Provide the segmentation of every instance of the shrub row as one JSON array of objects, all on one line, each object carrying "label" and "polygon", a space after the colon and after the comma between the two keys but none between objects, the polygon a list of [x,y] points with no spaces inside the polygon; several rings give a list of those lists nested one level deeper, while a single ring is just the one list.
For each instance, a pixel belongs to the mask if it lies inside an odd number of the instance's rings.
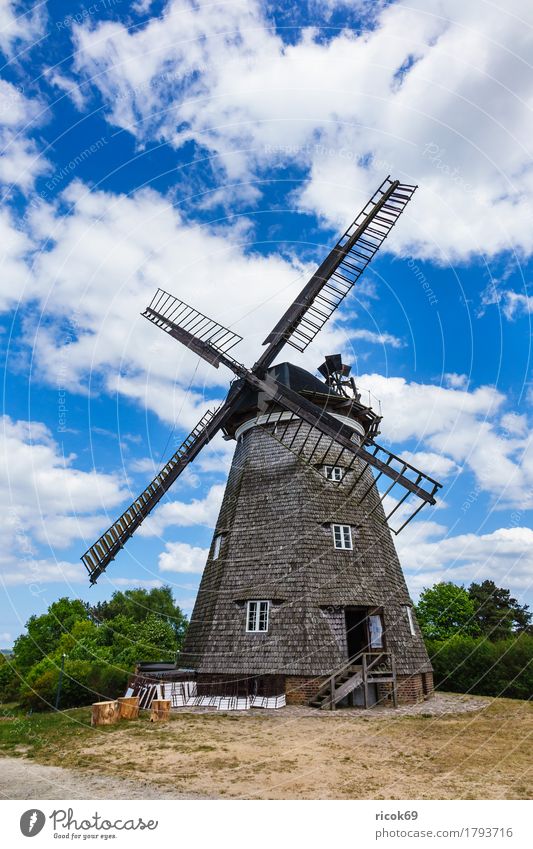
[{"label": "shrub row", "polygon": [[456,635],[446,640],[427,640],[426,644],[434,669],[435,683],[438,689],[455,692],[523,699],[530,699],[533,694],[533,636],[522,634],[508,639],[492,642],[487,639]]}]

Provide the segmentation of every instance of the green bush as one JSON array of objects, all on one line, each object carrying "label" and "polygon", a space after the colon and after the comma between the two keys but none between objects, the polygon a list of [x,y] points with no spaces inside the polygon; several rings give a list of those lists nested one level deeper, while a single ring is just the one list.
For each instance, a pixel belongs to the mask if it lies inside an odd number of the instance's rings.
[{"label": "green bush", "polygon": [[39,616],[31,616],[27,624],[27,633],[17,639],[9,662],[0,655],[0,699],[5,702],[19,700],[23,707],[39,710],[53,708],[55,701],[62,655],[66,656],[60,706],[64,708],[87,704],[96,700],[116,698],[124,692],[129,674],[134,671],[135,662],[145,660],[174,660],[183,639],[187,623],[186,618],[174,601],[169,586],[148,591],[143,589],[114,593],[111,601],[102,603],[92,608],[80,601],[62,598],[50,605],[47,612]]},{"label": "green bush", "polygon": [[485,638],[478,638],[456,635],[446,640],[427,640],[426,643],[434,669],[436,688],[456,692],[525,699],[531,698],[533,691],[533,636],[522,634],[517,636],[495,642],[491,642]]},{"label": "green bush", "polygon": [[[123,694],[127,683],[128,672],[122,669],[85,660],[66,659],[61,689],[60,710],[101,700],[114,699]],[[60,661],[55,662],[45,659],[32,668],[21,688],[20,699],[22,706],[38,711],[51,709],[55,705],[60,669]]]},{"label": "green bush", "polygon": [[0,702],[3,703],[14,701],[18,698],[18,693],[20,685],[20,679],[17,673],[12,659],[8,659],[2,654],[0,654]]}]

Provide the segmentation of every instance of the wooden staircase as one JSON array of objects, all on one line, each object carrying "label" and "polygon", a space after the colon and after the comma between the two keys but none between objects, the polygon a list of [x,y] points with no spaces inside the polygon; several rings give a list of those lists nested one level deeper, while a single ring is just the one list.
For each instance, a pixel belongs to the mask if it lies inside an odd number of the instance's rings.
[{"label": "wooden staircase", "polygon": [[309,705],[321,709],[329,709],[334,710],[337,703],[359,687],[363,687],[364,706],[365,710],[369,705],[368,690],[369,684],[378,684],[391,683],[393,704],[397,708],[396,676],[394,658],[391,652],[383,651],[362,651],[353,657],[345,664],[334,672],[321,687],[313,698],[309,701]]}]

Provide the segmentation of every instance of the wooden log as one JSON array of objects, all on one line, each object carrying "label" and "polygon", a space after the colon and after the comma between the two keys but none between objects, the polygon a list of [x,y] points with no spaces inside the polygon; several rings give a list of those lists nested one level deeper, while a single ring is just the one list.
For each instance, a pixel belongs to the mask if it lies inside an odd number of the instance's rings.
[{"label": "wooden log", "polygon": [[139,697],[118,697],[119,715],[119,719],[132,720],[138,719],[139,714]]},{"label": "wooden log", "polygon": [[92,709],[91,726],[109,725],[114,724],[118,721],[119,715],[119,708],[117,700],[113,701],[106,701],[94,703],[93,702]]},{"label": "wooden log", "polygon": [[150,722],[167,721],[170,716],[171,700],[152,700]]}]

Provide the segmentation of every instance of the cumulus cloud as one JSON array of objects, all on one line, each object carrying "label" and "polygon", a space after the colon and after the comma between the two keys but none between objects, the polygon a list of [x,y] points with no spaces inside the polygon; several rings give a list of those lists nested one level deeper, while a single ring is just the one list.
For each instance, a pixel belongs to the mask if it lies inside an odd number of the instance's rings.
[{"label": "cumulus cloud", "polygon": [[132,30],[115,21],[76,27],[76,68],[100,92],[110,121],[132,133],[141,142],[162,137],[177,148],[191,141],[215,154],[215,162],[233,181],[292,161],[307,169],[308,180],[295,197],[299,205],[337,228],[353,218],[353,213],[388,172],[422,186],[403,223],[393,233],[387,247],[440,261],[469,258],[478,251],[490,256],[505,249],[532,252],[533,234],[529,223],[533,185],[531,162],[531,100],[533,88],[529,66],[530,7],[522,0],[492,7],[481,1],[423,0],[379,5],[370,29],[342,29],[326,36],[318,29],[304,29],[295,43],[287,44],[274,32],[259,2],[223,4],[214,15],[210,7],[187,0],[169,0],[161,15]]},{"label": "cumulus cloud", "polygon": [[[433,455],[439,454],[441,473],[449,475],[467,469],[475,475],[479,490],[491,494],[494,507],[500,508],[509,507],[533,508],[533,449],[525,420],[513,415],[498,422],[500,410],[505,400],[504,395],[493,387],[487,386],[470,391],[417,383],[400,378],[371,374],[360,377],[361,386],[371,386],[374,393],[381,400],[383,415],[383,441],[395,447],[406,441],[416,441],[416,450],[407,457],[428,453],[429,466],[437,469]],[[422,471],[428,471],[421,461]]]},{"label": "cumulus cloud", "polygon": [[200,547],[196,547],[185,543],[176,542],[166,543],[165,549],[159,556],[159,567],[161,571],[166,572],[191,573],[198,574],[202,573],[208,554],[208,550]]},{"label": "cumulus cloud", "polygon": [[35,3],[30,10],[22,11],[20,3],[16,0],[0,0],[0,50],[8,57],[13,55],[16,48],[30,46],[41,37],[44,31],[44,26],[46,15],[44,2]]},{"label": "cumulus cloud", "polygon": [[41,154],[36,144],[31,138],[31,131],[44,120],[45,109],[38,99],[26,97],[20,88],[5,80],[0,80],[0,182],[7,193],[15,187],[26,193],[32,188],[37,177],[48,170],[49,164]]},{"label": "cumulus cloud", "polygon": [[157,508],[145,521],[139,530],[140,534],[146,536],[161,535],[168,527],[180,527],[203,526],[214,528],[224,493],[224,485],[217,484],[211,487],[205,498],[192,500],[188,502],[178,501],[167,501]]},{"label": "cumulus cloud", "polygon": [[[75,466],[76,455],[65,456],[48,428],[40,422],[14,421],[7,415],[2,417],[1,442],[3,460],[0,473],[1,526],[4,534],[4,550],[33,557],[36,543],[47,543],[60,550],[76,539],[93,536],[106,519],[103,514],[123,501],[127,494],[116,475],[82,471]],[[54,563],[52,569],[63,568]]]},{"label": "cumulus cloud", "polygon": [[527,527],[500,528],[492,532],[484,534],[469,533],[447,536],[443,527],[435,523],[420,522],[409,526],[395,541],[411,591],[416,595],[424,588],[441,581],[452,581],[459,584],[467,585],[473,581],[492,579],[498,586],[509,587],[520,596],[525,595],[533,586],[533,530]]}]

